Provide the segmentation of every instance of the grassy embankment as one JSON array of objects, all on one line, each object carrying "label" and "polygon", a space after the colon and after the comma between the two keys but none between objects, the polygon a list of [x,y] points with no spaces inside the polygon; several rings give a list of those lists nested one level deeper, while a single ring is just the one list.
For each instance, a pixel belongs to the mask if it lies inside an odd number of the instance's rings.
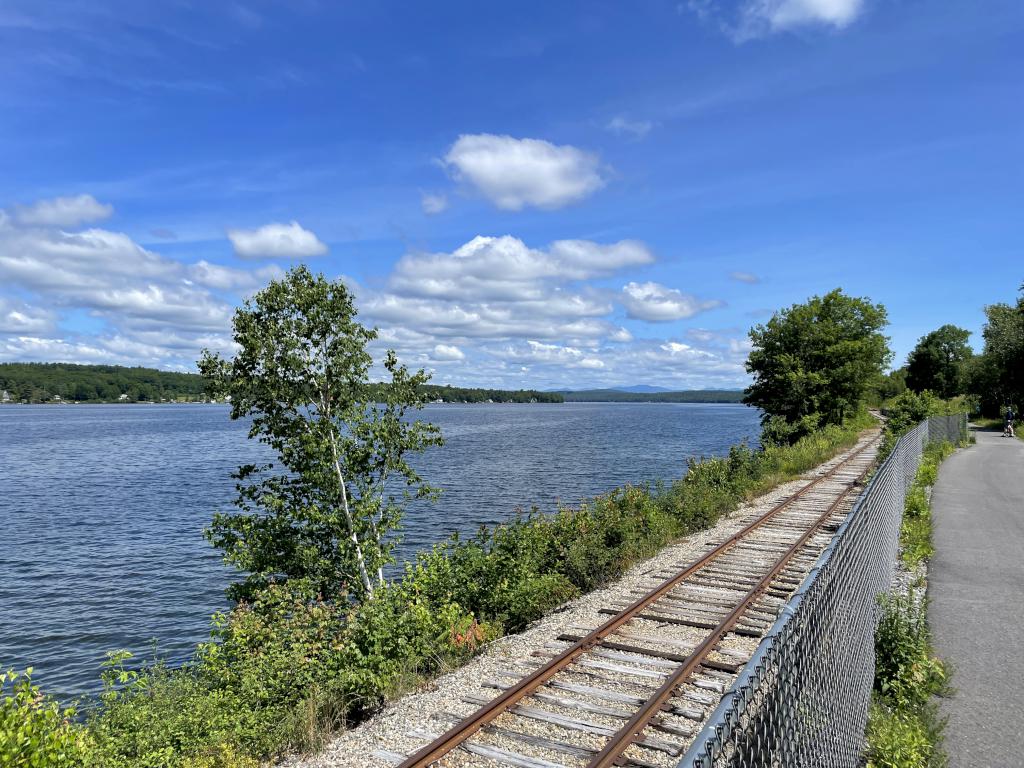
[{"label": "grassy embankment", "polygon": [[708,527],[735,506],[805,472],[855,443],[860,432],[876,423],[866,412],[842,427],[829,427],[787,447],[771,446],[760,452],[737,446],[725,458],[690,461],[682,479],[658,488],[627,486],[553,515],[529,514],[463,541],[455,538],[421,554],[400,579],[359,606],[341,597],[297,595],[286,583],[269,587],[253,602],[215,616],[210,641],[199,646],[190,664],[173,670],[157,662],[132,671],[124,654],[114,654],[104,672],[105,692],[81,725],[65,717],[27,686],[0,702],[0,744],[32,744],[40,754],[48,748],[65,756],[58,762],[24,763],[34,765],[171,766],[193,768],[250,768],[287,751],[317,749],[332,733],[366,717],[387,700],[467,661],[487,640],[519,630],[563,602],[602,585],[677,538]]},{"label": "grassy embankment", "polygon": [[873,698],[869,717],[867,755],[869,768],[937,768],[947,764],[942,745],[943,724],[933,697],[945,694],[949,687],[949,670],[934,654],[927,619],[927,603],[922,591],[921,566],[933,556],[931,504],[929,489],[935,484],[939,464],[956,449],[949,442],[928,445],[906,499],[900,533],[901,560],[907,570],[918,575],[908,592],[884,596],[880,599],[882,614],[876,633],[876,667]]}]

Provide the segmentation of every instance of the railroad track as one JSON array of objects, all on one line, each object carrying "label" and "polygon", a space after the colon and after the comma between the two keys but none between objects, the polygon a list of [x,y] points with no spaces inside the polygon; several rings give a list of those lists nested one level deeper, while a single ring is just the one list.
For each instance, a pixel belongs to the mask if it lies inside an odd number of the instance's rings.
[{"label": "railroad track", "polygon": [[600,611],[609,617],[596,628],[580,627],[535,654],[547,659],[538,667],[525,662],[484,685],[501,691],[495,698],[465,696],[463,702],[480,706],[468,717],[443,713],[435,716],[445,733],[422,729],[408,734],[430,742],[409,756],[380,751],[374,755],[402,768],[436,766],[515,766],[519,768],[598,768],[612,765],[639,768],[674,766],[730,683],[749,658],[848,513],[864,478],[874,463],[878,437],[863,441],[836,465],[763,513],[741,521],[742,527],[695,561],[650,573],[651,586]]}]

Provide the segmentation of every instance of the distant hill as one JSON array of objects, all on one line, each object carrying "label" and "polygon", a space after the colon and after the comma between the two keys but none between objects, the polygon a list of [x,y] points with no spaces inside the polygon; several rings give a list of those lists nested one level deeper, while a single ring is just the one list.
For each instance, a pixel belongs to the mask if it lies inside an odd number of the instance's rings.
[{"label": "distant hill", "polygon": [[713,390],[659,391],[626,391],[618,389],[594,389],[596,390],[560,391],[566,402],[634,402],[677,403],[740,403],[743,396],[743,390]]},{"label": "distant hill", "polygon": [[670,392],[669,388],[640,384],[642,385],[624,386],[612,387],[611,389],[618,391],[630,393],[657,393]]}]

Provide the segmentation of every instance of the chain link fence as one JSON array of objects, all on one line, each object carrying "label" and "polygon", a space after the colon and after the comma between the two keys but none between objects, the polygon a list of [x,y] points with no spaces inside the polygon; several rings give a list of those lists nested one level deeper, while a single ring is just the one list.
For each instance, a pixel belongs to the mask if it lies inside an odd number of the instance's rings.
[{"label": "chain link fence", "polygon": [[967,437],[966,415],[932,417],[902,437],[873,477],[834,538],[775,623],[678,766],[682,768],[853,767],[861,765],[867,716],[874,674],[874,633],[878,614],[876,596],[890,587],[894,573],[904,498],[914,478],[924,447],[933,440],[959,442]]}]

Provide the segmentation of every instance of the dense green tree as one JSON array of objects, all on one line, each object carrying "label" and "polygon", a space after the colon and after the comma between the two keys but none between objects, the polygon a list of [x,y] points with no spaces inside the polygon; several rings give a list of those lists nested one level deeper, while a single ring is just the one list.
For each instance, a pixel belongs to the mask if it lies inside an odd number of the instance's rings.
[{"label": "dense green tree", "polygon": [[381,385],[368,382],[372,359],[366,348],[377,333],[358,324],[351,296],[340,281],[330,282],[300,266],[266,287],[236,311],[233,319],[234,339],[240,351],[229,361],[205,351],[198,365],[214,394],[231,396],[231,418],[251,418],[249,436],[269,445],[277,453],[278,472],[273,464],[241,466],[237,472],[239,513],[217,513],[206,535],[247,577],[230,591],[239,600],[277,579],[295,580],[328,598],[347,592],[360,599],[369,597],[380,586],[404,504],[410,498],[434,493],[407,462],[407,455],[441,443],[440,431],[432,425],[405,417],[408,410],[423,404],[420,388],[429,377],[421,370],[412,374],[388,351],[382,364],[390,379]]},{"label": "dense green tree", "polygon": [[753,345],[746,366],[755,379],[745,392],[744,402],[762,409],[763,439],[770,442],[791,442],[822,426],[841,423],[861,406],[870,387],[876,384],[891,356],[886,337],[881,332],[888,322],[885,308],[866,299],[846,296],[839,288],[825,295],[777,312],[767,323],[755,327],[749,332]]},{"label": "dense green tree", "polygon": [[946,400],[964,392],[966,367],[973,354],[968,341],[971,332],[951,324],[947,324],[921,337],[908,357],[906,385],[915,392],[931,391]]},{"label": "dense green tree", "polygon": [[907,370],[905,366],[892,371],[881,377],[876,385],[877,400],[879,404],[891,399],[901,394],[907,390]]},{"label": "dense green tree", "polygon": [[969,379],[969,390],[980,397],[983,410],[990,415],[996,415],[1002,406],[1012,403],[1018,408],[1024,407],[1024,285],[1021,285],[1021,294],[1015,305],[999,303],[985,307],[987,321],[983,329],[984,351],[970,368]]},{"label": "dense green tree", "polygon": [[132,399],[159,400],[162,396],[171,399],[198,400],[204,396],[204,381],[199,375],[143,368],[105,365],[82,365],[63,363],[1,363],[0,368],[0,390],[7,390],[15,399],[33,402],[46,402],[52,400],[55,394],[65,399],[82,402],[97,401],[117,401],[121,393],[129,393]]}]

